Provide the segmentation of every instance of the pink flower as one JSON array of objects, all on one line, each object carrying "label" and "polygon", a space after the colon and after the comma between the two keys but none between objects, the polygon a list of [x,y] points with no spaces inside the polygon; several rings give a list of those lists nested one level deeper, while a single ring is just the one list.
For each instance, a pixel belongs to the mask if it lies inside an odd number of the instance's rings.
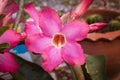
[{"label": "pink flower", "polygon": [[9,49],[5,49],[3,53],[0,53],[0,72],[9,72],[16,73],[14,72],[18,71],[19,68],[17,63],[16,62],[14,58],[8,51],[10,49],[14,47],[20,42],[21,38],[22,38],[20,34],[17,33],[12,30],[8,30],[4,32],[3,35],[0,36],[0,44],[3,43],[9,43],[10,44],[10,48]]},{"label": "pink flower", "polygon": [[107,23],[101,23],[103,22],[99,23],[94,23],[89,25],[90,29],[89,33],[90,32],[91,32],[99,30],[107,26]]},{"label": "pink flower", "polygon": [[[8,51],[10,49],[14,47],[18,44],[21,39],[22,38],[20,34],[17,33],[12,30],[8,29],[10,30],[6,30],[0,37],[0,44],[5,43],[9,43],[10,47],[10,48],[4,50],[3,53],[0,53],[0,72],[13,72],[13,73],[17,71],[19,69],[18,65],[13,57]],[[14,2],[8,3],[8,0],[0,0],[0,15],[5,15],[5,17],[1,18],[0,19],[0,26],[4,26],[11,22],[13,20],[12,18],[12,14],[18,10],[18,6],[17,3]]]},{"label": "pink flower", "polygon": [[[73,20],[82,16],[87,10],[94,0],[81,0],[80,4],[76,7],[75,11],[71,12],[71,15],[70,13],[72,20]],[[107,3],[106,4],[107,0],[102,0],[104,1],[104,5],[108,4]]]},{"label": "pink flower", "polygon": [[14,20],[14,18],[12,18],[12,14],[16,12],[17,10],[18,12],[19,7],[17,3],[13,1],[13,2],[8,3],[8,0],[0,0],[0,15],[4,15],[6,16],[2,18],[4,19],[0,19],[0,26],[4,26],[8,24],[9,23],[13,22]]},{"label": "pink flower", "polygon": [[[80,4],[77,6],[75,10],[71,10],[70,13],[64,14],[61,18],[63,23],[69,22],[79,18],[84,15],[84,14],[92,3],[94,1],[92,0],[81,0]],[[106,27],[107,23],[99,22],[100,23],[96,23],[89,25],[90,29],[90,33],[91,32],[102,29],[102,28]],[[108,0],[102,0],[104,1],[104,5],[106,5],[106,1]]]},{"label": "pink flower", "polygon": [[[26,22],[26,26],[25,31],[28,35],[28,36],[25,41],[26,45],[28,49],[29,50],[36,53],[40,53],[42,55],[43,59],[42,66],[45,70],[49,72],[53,70],[55,68],[61,63],[64,61],[71,65],[83,65],[85,62],[86,58],[83,51],[82,47],[76,42],[82,40],[86,37],[86,36],[89,31],[89,26],[85,22],[76,20],[73,21],[64,25],[62,25],[61,21],[55,10],[54,10],[50,8],[46,8],[39,12],[34,8],[32,4],[28,4],[26,8],[25,9],[26,12],[30,15],[33,20],[31,21]],[[41,31],[42,29],[42,33]]]},{"label": "pink flower", "polygon": [[75,11],[71,13],[71,18],[74,19],[81,17],[87,10],[91,4],[92,4],[93,0],[81,0],[80,4],[76,7]]}]

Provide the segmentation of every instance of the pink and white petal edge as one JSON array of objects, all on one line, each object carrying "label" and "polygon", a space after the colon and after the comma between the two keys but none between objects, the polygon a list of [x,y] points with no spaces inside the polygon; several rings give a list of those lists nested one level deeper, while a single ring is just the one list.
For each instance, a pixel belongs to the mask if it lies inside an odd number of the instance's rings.
[{"label": "pink and white petal edge", "polygon": [[34,34],[36,35],[32,35],[26,38],[25,41],[26,46],[28,49],[28,50],[33,52],[42,54],[43,50],[49,46],[51,45],[51,39],[49,37],[45,37],[45,36],[38,34]]},{"label": "pink and white petal edge", "polygon": [[36,23],[32,21],[29,21],[25,23],[25,27],[24,30],[27,35],[29,35],[40,34],[41,32],[41,31],[40,27],[37,27]]},{"label": "pink and white petal edge", "polygon": [[65,46],[63,47],[62,52],[62,56],[65,61],[69,64],[74,66],[75,65],[83,65],[86,61],[86,57],[81,46],[75,42],[67,42]]},{"label": "pink and white petal edge", "polygon": [[39,10],[38,12],[32,3],[31,3],[27,4],[27,5],[24,10],[24,11],[28,13],[33,20],[35,21],[38,26],[39,24]]},{"label": "pink and white petal edge", "polygon": [[65,36],[68,40],[72,40],[76,41],[83,40],[87,35],[89,31],[89,26],[86,22],[82,21],[75,20],[65,25],[62,31],[63,34],[65,34]]},{"label": "pink and white petal edge", "polygon": [[47,48],[46,47],[46,51],[45,49],[42,55],[43,59],[42,66],[43,67],[45,71],[50,72],[54,70],[59,64],[60,66],[60,64],[63,60],[61,56],[61,50],[56,48],[52,46],[51,46]]},{"label": "pink and white petal edge", "polygon": [[62,24],[60,18],[55,10],[50,8],[44,8],[40,13],[40,23],[39,21],[40,25],[40,26],[44,34],[51,37],[53,34],[57,33],[61,30],[62,26]]}]

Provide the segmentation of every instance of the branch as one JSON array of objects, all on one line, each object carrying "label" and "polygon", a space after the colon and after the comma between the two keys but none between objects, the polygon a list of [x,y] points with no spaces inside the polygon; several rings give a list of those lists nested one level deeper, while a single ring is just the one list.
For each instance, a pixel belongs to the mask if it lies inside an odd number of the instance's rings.
[{"label": "branch", "polygon": [[85,80],[85,78],[83,72],[83,71],[80,65],[78,66],[79,65],[71,66],[70,65],[66,63],[69,68],[71,71],[73,80]]},{"label": "branch", "polygon": [[85,79],[81,66],[74,66],[72,67],[75,74],[77,78],[77,80],[85,80]]},{"label": "branch", "polygon": [[24,0],[19,0],[19,10],[16,17],[14,25],[14,30],[17,31],[17,28],[22,14],[24,4]]}]

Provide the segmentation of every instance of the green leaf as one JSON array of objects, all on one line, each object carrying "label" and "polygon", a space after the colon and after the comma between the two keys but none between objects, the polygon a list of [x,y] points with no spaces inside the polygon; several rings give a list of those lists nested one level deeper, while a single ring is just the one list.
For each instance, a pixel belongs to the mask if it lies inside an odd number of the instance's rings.
[{"label": "green leaf", "polygon": [[17,73],[13,74],[11,73],[14,79],[15,80],[53,80],[51,76],[46,72],[38,65],[34,63],[29,62],[25,60],[24,60],[21,58],[15,55],[15,57],[20,67],[20,69]]},{"label": "green leaf", "polygon": [[8,28],[9,30],[9,26],[1,26],[0,29],[0,37]]},{"label": "green leaf", "polygon": [[4,14],[0,14],[0,19],[2,19],[7,15]]},{"label": "green leaf", "polygon": [[4,43],[0,44],[0,52],[3,52],[3,50],[10,47],[11,46],[7,43]]},{"label": "green leaf", "polygon": [[87,80],[106,80],[106,73],[105,60],[105,56],[101,55],[91,56],[92,55],[87,55],[87,60],[86,64],[83,69],[86,79]]}]

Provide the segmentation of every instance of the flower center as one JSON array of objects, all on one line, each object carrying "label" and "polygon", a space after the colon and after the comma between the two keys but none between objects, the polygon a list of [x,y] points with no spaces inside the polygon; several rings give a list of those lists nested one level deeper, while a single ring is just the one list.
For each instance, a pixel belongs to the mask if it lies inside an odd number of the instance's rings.
[{"label": "flower center", "polygon": [[54,46],[59,47],[60,47],[64,46],[65,42],[65,36],[62,34],[55,34],[53,37],[52,41]]}]

